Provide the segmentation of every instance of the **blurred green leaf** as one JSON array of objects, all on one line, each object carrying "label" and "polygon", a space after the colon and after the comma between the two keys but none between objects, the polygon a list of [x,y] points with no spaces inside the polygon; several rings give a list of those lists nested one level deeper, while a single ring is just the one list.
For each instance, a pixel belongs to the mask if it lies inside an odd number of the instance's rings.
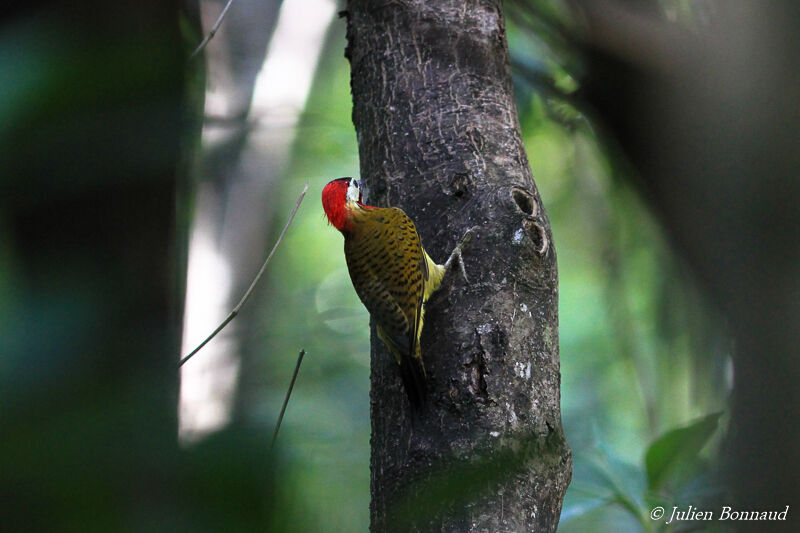
[{"label": "blurred green leaf", "polygon": [[664,434],[651,444],[647,450],[645,458],[645,464],[649,489],[654,490],[661,488],[669,474],[680,465],[685,465],[694,459],[716,430],[721,412],[708,415],[685,427],[671,430]]},{"label": "blurred green leaf", "polygon": [[595,484],[609,491],[610,495],[608,499],[608,503],[616,503],[638,520],[646,530],[649,523],[646,516],[647,508],[644,498],[644,473],[641,468],[627,462],[618,457],[611,448],[599,441],[596,452],[591,455],[587,466],[592,471]]}]

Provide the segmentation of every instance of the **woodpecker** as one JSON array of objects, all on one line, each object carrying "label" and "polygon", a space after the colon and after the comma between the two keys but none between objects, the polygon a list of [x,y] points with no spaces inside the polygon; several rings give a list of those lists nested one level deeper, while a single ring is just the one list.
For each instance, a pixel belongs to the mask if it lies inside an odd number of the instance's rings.
[{"label": "woodpecker", "polygon": [[402,378],[412,409],[417,412],[422,408],[426,394],[424,365],[421,357],[420,344],[425,302],[438,288],[456,258],[459,262],[461,273],[467,281],[460,250],[475,229],[469,229],[443,265],[435,263],[424,249],[414,223],[404,211],[395,207],[382,208],[363,205],[360,181],[347,177],[329,182],[322,191],[322,203],[329,222],[343,234],[345,258],[355,291],[375,322],[378,336],[397,360]]}]

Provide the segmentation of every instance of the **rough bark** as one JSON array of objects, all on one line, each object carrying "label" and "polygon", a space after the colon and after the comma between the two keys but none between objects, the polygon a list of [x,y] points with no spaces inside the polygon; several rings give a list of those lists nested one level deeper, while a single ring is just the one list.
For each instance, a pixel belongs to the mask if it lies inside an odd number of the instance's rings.
[{"label": "rough bark", "polygon": [[428,383],[428,401],[422,416],[412,422],[396,363],[373,333],[371,367],[372,456],[371,461],[371,531],[555,531],[564,494],[571,476],[571,455],[563,436],[560,412],[556,256],[549,225],[522,144],[512,88],[502,6],[498,0],[387,1],[351,0],[348,4],[348,56],[352,67],[353,119],[358,133],[361,173],[371,205],[401,207],[414,219],[426,250],[441,263],[470,226],[479,228],[463,254],[470,283],[452,273],[427,305],[422,343]]}]

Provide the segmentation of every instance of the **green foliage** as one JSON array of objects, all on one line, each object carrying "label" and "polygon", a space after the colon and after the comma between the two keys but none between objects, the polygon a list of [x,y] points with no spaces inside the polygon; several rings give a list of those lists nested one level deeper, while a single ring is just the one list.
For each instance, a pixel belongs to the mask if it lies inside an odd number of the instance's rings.
[{"label": "green foliage", "polygon": [[664,434],[649,446],[645,458],[645,463],[649,488],[654,491],[664,488],[670,476],[683,468],[694,466],[699,453],[717,429],[719,419],[722,413],[713,413],[685,427],[672,430]]},{"label": "green foliage", "polygon": [[[701,418],[687,426],[669,430],[655,440],[646,450],[643,461],[634,464],[620,457],[611,444],[599,438],[592,447],[575,455],[574,480],[562,510],[562,531],[613,530],[664,531],[678,526],[677,522],[669,527],[666,516],[655,521],[650,514],[657,505],[670,510],[674,505],[683,508],[691,504],[696,507],[715,502],[721,492],[710,463],[701,459],[700,452],[715,434],[721,413],[715,413]],[[621,522],[629,525],[623,528],[618,527]]]}]

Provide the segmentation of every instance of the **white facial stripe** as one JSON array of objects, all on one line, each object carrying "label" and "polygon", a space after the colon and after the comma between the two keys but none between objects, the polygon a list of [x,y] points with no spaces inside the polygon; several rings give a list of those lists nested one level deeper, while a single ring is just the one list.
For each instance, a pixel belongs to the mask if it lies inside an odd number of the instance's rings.
[{"label": "white facial stripe", "polygon": [[346,198],[347,201],[358,202],[360,195],[360,191],[358,187],[355,179],[351,179],[348,188]]}]

